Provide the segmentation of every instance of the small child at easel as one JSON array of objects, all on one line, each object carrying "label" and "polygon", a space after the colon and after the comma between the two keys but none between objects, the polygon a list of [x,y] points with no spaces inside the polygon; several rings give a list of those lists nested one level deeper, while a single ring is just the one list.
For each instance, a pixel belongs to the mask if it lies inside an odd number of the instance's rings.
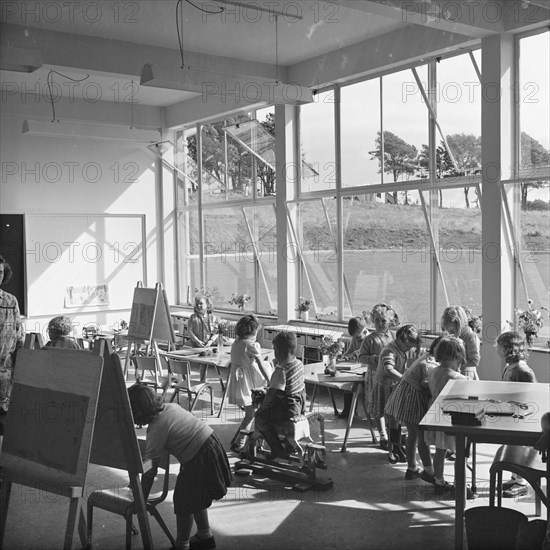
[{"label": "small child at easel", "polygon": [[228,383],[228,403],[240,406],[244,411],[244,417],[230,443],[230,450],[238,454],[242,450],[247,435],[241,434],[241,430],[250,430],[254,418],[255,410],[252,400],[252,390],[268,385],[271,375],[267,365],[262,362],[260,345],[256,342],[259,326],[257,318],[253,315],[245,315],[237,322],[235,330],[237,338],[233,343],[231,349],[231,366]]},{"label": "small child at easel", "polygon": [[[358,355],[358,360],[363,364],[367,365],[368,369],[365,375],[364,388],[364,403],[367,414],[371,417],[376,417],[374,402],[374,390],[376,373],[378,366],[379,355],[385,346],[394,340],[394,334],[389,329],[400,325],[399,319],[397,314],[390,305],[383,303],[379,303],[374,306],[370,313],[370,319],[374,326],[374,331],[368,334],[364,339]],[[388,446],[388,441],[384,416],[383,415],[375,418],[379,434],[379,444],[381,449],[387,450]]]}]

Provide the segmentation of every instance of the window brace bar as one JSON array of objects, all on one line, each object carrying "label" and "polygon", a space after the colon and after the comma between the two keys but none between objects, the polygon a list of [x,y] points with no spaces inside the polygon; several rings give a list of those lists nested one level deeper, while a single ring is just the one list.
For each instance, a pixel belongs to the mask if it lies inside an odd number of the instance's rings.
[{"label": "window brace bar", "polygon": [[502,199],[501,202],[506,223],[505,224],[505,234],[508,246],[512,251],[514,262],[517,265],[527,301],[529,300],[529,296],[526,279],[521,259],[519,256],[519,247],[513,246],[513,231],[514,227],[507,197],[503,186],[500,184],[501,195]]},{"label": "window brace bar", "polygon": [[315,311],[317,311],[317,307],[315,297],[308,270],[307,266],[305,262],[302,249],[298,241],[296,231],[289,212],[287,204],[286,210],[289,227],[296,246],[297,253],[303,268],[304,272],[311,295],[311,298]]},{"label": "window brace bar", "polygon": [[[335,247],[335,252],[338,252],[338,247],[334,233],[331,225],[329,216],[328,211],[326,207],[326,199],[324,196],[321,200],[325,217],[331,238]],[[344,288],[346,296],[350,310],[352,310],[351,298],[348,285],[347,280],[345,273],[343,273],[343,278]]]},{"label": "window brace bar", "polygon": [[428,231],[435,260],[439,273],[443,291],[445,296],[446,306],[449,306],[449,299],[445,281],[442,268],[440,261],[439,254],[436,246],[435,239],[432,226],[427,209],[425,199],[423,193],[419,191],[419,194]]},{"label": "window brace bar", "polygon": [[228,133],[224,127],[224,135],[227,137],[228,136],[235,141],[245,149],[251,154],[258,159],[268,167],[274,171],[275,171],[275,167],[268,162],[260,155],[238,138]]},{"label": "window brace bar", "polygon": [[423,98],[425,102],[430,115],[432,117],[441,137],[445,148],[449,156],[454,167],[457,172],[459,171],[457,163],[452,152],[445,136],[439,123],[435,112],[420,80],[418,73],[414,67],[411,70],[416,81]]},{"label": "window brace bar", "polygon": [[[269,303],[269,309],[272,310],[273,309],[273,305],[267,282],[261,261],[260,261],[257,247],[257,243],[255,241],[246,211],[245,207],[241,207],[245,222],[249,235],[252,244],[254,255],[255,261],[258,266],[261,277],[265,288]],[[257,302],[256,304],[257,311],[259,309]]]},{"label": "window brace bar", "polygon": [[479,68],[478,64],[474,56],[472,51],[469,51],[469,56],[473,66],[478,78],[479,82],[481,82],[481,72]]}]

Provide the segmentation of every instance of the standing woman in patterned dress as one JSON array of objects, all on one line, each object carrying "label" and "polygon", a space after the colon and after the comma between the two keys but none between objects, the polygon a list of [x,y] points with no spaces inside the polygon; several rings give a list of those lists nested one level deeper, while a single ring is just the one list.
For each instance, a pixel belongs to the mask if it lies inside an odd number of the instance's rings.
[{"label": "standing woman in patterned dress", "polygon": [[[11,294],[4,291],[0,288],[0,454],[1,452],[4,430],[4,422],[8,409],[12,383],[14,364],[14,353],[23,343],[24,332],[21,322],[19,307],[16,297]],[[0,285],[9,281],[12,275],[12,271],[10,266],[0,254]]]}]

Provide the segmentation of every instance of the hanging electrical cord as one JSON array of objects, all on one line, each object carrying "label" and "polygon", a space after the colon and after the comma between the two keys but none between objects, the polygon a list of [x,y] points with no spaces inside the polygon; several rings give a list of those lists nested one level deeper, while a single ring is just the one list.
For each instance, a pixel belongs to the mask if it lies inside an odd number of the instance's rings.
[{"label": "hanging electrical cord", "polygon": [[219,10],[215,11],[205,9],[197,5],[190,0],[177,0],[176,7],[176,27],[179,46],[181,59],[181,68],[183,69],[185,66],[184,58],[183,37],[182,33],[183,27],[183,1],[187,3],[203,13],[210,14],[219,14],[225,11],[224,7],[220,6]]},{"label": "hanging electrical cord", "polygon": [[278,37],[278,17],[279,16],[275,15],[275,46],[276,68],[276,80],[275,78],[277,85],[279,82],[279,58]]},{"label": "hanging electrical cord", "polygon": [[52,118],[53,116],[52,122],[56,122],[56,116],[55,107],[52,90],[53,78],[53,74],[56,74],[71,81],[76,82],[82,82],[90,77],[89,73],[88,75],[81,79],[76,79],[69,76],[61,73],[52,69],[49,72],[46,79],[48,88],[49,98],[52,108]]}]

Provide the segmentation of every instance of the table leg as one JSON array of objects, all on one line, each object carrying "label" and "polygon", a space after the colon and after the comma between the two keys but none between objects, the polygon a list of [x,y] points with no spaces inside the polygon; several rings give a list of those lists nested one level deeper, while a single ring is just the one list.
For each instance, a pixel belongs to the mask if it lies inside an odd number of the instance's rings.
[{"label": "table leg", "polygon": [[309,411],[310,413],[313,409],[313,408],[315,401],[317,390],[318,385],[314,385],[313,387],[312,394],[310,402]]},{"label": "table leg", "polygon": [[464,513],[466,504],[466,486],[465,488],[466,476],[465,451],[466,439],[464,433],[456,433],[456,450],[455,473],[455,550],[463,550]]},{"label": "table leg", "polygon": [[345,452],[346,450],[347,442],[349,435],[354,416],[358,398],[359,390],[359,385],[354,382],[352,401],[347,422],[346,430],[342,447],[340,452]]}]

